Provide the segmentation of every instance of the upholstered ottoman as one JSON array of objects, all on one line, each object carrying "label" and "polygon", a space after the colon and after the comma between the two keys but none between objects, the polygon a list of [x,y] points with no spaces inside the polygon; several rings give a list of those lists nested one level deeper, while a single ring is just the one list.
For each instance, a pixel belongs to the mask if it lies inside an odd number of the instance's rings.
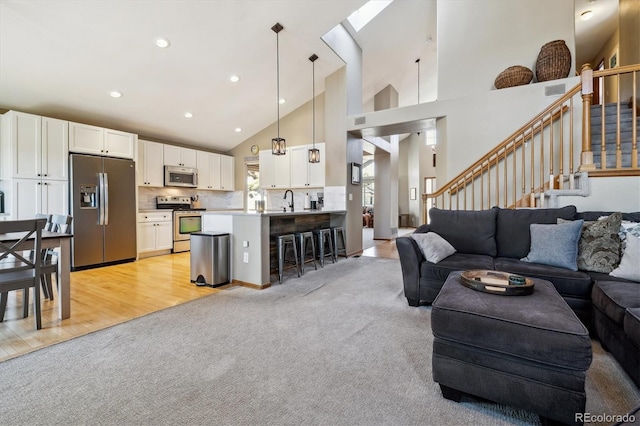
[{"label": "upholstered ottoman", "polygon": [[576,425],[576,414],[585,412],[585,377],[592,360],[592,350],[588,331],[549,281],[534,279],[534,293],[526,296],[507,296],[484,293],[466,287],[459,283],[461,271],[450,274],[432,307],[432,329],[434,336],[433,359],[433,379],[438,383],[445,398],[459,401],[463,392],[496,402],[536,412],[544,421],[548,419]]}]

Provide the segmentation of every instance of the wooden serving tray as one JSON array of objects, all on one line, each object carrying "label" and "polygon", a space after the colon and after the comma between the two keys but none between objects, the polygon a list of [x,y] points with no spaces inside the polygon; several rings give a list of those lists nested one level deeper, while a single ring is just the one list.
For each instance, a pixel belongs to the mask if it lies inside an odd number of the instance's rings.
[{"label": "wooden serving tray", "polygon": [[[517,296],[531,294],[534,290],[534,284],[531,279],[517,274],[512,274],[505,272],[489,270],[471,270],[462,272],[460,279],[461,284],[474,290],[493,294]],[[513,284],[509,279],[523,281],[523,284]]]}]

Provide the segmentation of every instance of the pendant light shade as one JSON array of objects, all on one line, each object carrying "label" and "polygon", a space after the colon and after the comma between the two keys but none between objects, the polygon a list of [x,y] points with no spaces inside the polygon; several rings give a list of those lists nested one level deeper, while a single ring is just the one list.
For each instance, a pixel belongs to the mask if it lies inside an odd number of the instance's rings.
[{"label": "pendant light shade", "polygon": [[309,150],[308,155],[308,159],[309,163],[320,163],[320,151],[315,146],[315,89],[315,62],[318,58],[318,56],[314,54],[308,58],[312,63],[312,107],[312,133],[313,147]]},{"label": "pendant light shade", "polygon": [[277,108],[277,137],[272,139],[272,155],[286,155],[286,140],[280,137],[280,125],[279,120],[280,116],[279,111],[280,100],[279,89],[280,84],[279,83],[279,32],[284,28],[281,24],[277,23],[271,28],[276,34],[276,42],[277,62],[276,66],[277,76],[277,96],[276,100]]}]

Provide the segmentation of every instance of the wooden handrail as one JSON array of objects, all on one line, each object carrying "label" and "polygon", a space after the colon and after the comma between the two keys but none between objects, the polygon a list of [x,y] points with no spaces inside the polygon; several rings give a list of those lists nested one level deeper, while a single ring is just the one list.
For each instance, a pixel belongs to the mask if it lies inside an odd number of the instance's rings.
[{"label": "wooden handrail", "polygon": [[[563,106],[560,110],[556,111],[552,116],[544,120],[542,124],[537,124],[533,130],[529,129],[527,134],[517,136],[524,136],[514,140],[510,145],[511,139],[505,141],[506,143],[503,151],[500,156],[496,155],[495,158],[489,160],[487,164],[489,168],[496,165],[510,154],[514,153],[519,148],[526,143],[531,140],[544,129],[568,110],[568,106]],[[472,175],[467,177],[469,173],[460,175],[467,179],[474,179],[482,174],[482,170],[470,167],[467,170],[471,169]],[[460,180],[459,178],[456,182],[451,181],[452,183],[449,187],[453,195],[458,191]],[[435,198],[435,192],[434,194],[427,194],[429,198]],[[483,161],[483,166],[485,165]],[[431,195],[434,197],[429,197]]]},{"label": "wooden handrail", "polygon": [[[631,165],[622,167],[621,134],[620,128],[621,114],[621,76],[630,74],[631,80],[625,80],[631,87],[633,94],[637,93],[637,80],[640,64],[630,65],[609,69],[594,71],[586,64],[582,70],[580,83],[573,87],[484,155],[432,194],[422,194],[422,217],[426,220],[428,199],[434,200],[434,205],[440,205],[444,208],[467,208],[467,200],[471,201],[472,209],[481,208],[485,205],[502,204],[513,207],[517,205],[544,206],[546,200],[543,194],[549,189],[575,189],[574,174],[577,170],[595,176],[609,176],[638,175],[637,114],[633,113],[631,144]],[[605,147],[605,111],[604,104],[601,112],[602,126],[601,146],[595,154],[600,155],[600,164],[594,164],[594,154],[591,142],[591,108],[594,79],[611,76],[617,77],[618,85],[616,97],[617,108],[616,117],[615,151],[607,155],[615,155],[616,163],[613,169],[606,169],[607,151]],[[582,140],[574,142],[574,123],[575,119],[582,120]],[[632,95],[629,106],[634,112],[638,106],[636,97]],[[582,98],[581,108],[576,105],[580,93]],[[579,158],[578,167],[574,169],[574,157]],[[523,149],[530,140],[530,149]],[[516,194],[521,191],[520,200]]]},{"label": "wooden handrail", "polygon": [[431,194],[427,194],[427,198],[435,198],[442,195],[461,179],[475,169],[486,162],[491,157],[496,155],[498,151],[502,150],[513,140],[528,130],[534,127],[537,122],[546,115],[561,105],[579,92],[581,88],[581,84],[578,84],[571,89],[528,122],[513,133],[502,142],[454,178],[449,181],[449,183],[442,187],[437,191]]}]

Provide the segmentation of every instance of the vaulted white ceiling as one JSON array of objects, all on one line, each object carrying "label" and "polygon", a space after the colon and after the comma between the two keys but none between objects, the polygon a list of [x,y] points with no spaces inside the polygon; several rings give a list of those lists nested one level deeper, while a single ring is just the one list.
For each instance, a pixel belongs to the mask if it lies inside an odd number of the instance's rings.
[{"label": "vaulted white ceiling", "polygon": [[[203,147],[224,152],[276,121],[276,34],[270,29],[277,21],[285,27],[280,34],[280,94],[287,102],[279,107],[281,116],[294,110],[312,98],[310,54],[315,53],[316,95],[324,91],[324,78],[344,65],[320,38],[363,4],[365,0],[169,0],[162,1],[124,0],[0,0],[0,108],[11,109],[133,132],[148,138]],[[363,100],[365,107],[377,92],[390,84],[399,92],[400,107],[417,103],[419,81],[421,102],[434,100],[436,90],[436,0],[396,0],[354,37],[363,49]],[[172,42],[168,49],[160,49],[153,44],[156,37],[166,37]],[[108,95],[113,90],[121,91],[124,95],[116,100]],[[232,73],[241,76],[238,84],[228,81]],[[187,110],[195,115],[190,119],[183,117]],[[415,62],[420,57],[420,78]],[[603,4],[618,0],[598,0]],[[576,0],[577,5],[588,0]]]}]

